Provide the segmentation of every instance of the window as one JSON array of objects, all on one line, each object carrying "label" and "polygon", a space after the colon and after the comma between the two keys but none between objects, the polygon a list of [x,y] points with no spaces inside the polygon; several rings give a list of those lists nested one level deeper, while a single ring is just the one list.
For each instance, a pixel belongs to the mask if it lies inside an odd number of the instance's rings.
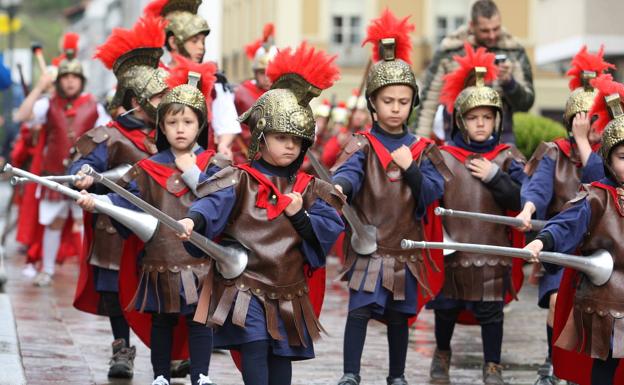
[{"label": "window", "polygon": [[328,28],[329,52],[333,54],[338,54],[337,64],[341,66],[359,66],[365,63],[368,58],[369,48],[361,48],[361,43],[364,37],[365,31],[365,16],[367,7],[365,2],[361,0],[342,0],[329,2],[328,7]]},{"label": "window", "polygon": [[361,44],[362,36],[362,20],[360,16],[333,16],[332,21],[332,43],[336,45],[357,45]]},{"label": "window", "polygon": [[360,32],[361,28],[361,18],[358,16],[351,16],[350,19],[350,44],[360,44],[360,43],[362,39]]},{"label": "window", "polygon": [[465,16],[446,17],[448,16],[438,16],[436,19],[436,42],[439,43],[443,40],[446,35],[452,32],[457,29],[465,23]]},{"label": "window", "polygon": [[343,20],[342,16],[335,16],[331,19],[333,19],[333,33],[332,42],[335,44],[339,45],[343,43]]}]

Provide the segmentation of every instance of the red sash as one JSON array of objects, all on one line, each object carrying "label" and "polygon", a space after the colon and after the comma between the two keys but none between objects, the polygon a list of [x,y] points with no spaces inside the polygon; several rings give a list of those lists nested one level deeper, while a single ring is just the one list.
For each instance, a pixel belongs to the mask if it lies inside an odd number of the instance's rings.
[{"label": "red sash", "polygon": [[[384,170],[386,170],[388,166],[393,160],[392,155],[380,141],[370,132],[362,132],[358,134],[366,137],[369,141],[377,157],[381,163]],[[432,140],[425,138],[421,138],[410,145],[410,149],[412,154],[412,159],[418,159],[427,146],[434,143]],[[390,179],[392,182],[397,181],[393,179]]]},{"label": "red sash", "polygon": [[[287,206],[291,203],[292,199],[286,195],[281,193],[277,187],[260,171],[252,167],[247,163],[234,166],[247,172],[259,183],[257,200],[256,201],[256,207],[262,208],[267,210],[267,218],[272,221],[283,212]],[[309,183],[313,176],[300,171],[297,175],[295,181],[292,191],[302,193]],[[274,197],[275,203],[271,203],[269,199],[270,194]]]},{"label": "red sash", "polygon": [[[150,175],[161,187],[167,190],[167,181],[174,173],[178,172],[177,168],[172,168],[149,159],[143,159],[136,164]],[[211,150],[203,152],[196,157],[196,164],[201,170],[205,170],[208,164],[215,153]],[[190,188],[186,187],[173,195],[177,197],[180,197],[188,192]]]},{"label": "red sash", "polygon": [[440,149],[447,152],[456,158],[459,162],[464,163],[468,157],[472,156],[479,155],[491,161],[492,160],[497,157],[499,153],[511,147],[507,144],[498,144],[492,151],[485,153],[476,153],[456,146],[446,145],[440,146]]},{"label": "red sash", "polygon": [[149,149],[145,145],[146,140],[149,136],[149,138],[154,139],[155,137],[156,129],[152,130],[147,134],[139,129],[132,130],[128,130],[116,121],[110,121],[107,126],[116,128],[122,135],[128,139],[140,150],[145,153],[150,153]]}]

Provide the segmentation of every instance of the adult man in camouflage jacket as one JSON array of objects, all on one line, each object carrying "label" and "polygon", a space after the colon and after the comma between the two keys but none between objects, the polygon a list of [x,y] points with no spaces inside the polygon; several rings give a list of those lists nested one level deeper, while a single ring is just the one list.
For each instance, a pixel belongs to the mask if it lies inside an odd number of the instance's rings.
[{"label": "adult man in camouflage jacket", "polygon": [[[534,103],[534,92],[531,66],[523,46],[501,26],[501,16],[495,3],[491,0],[479,0],[473,4],[471,12],[471,20],[469,24],[460,28],[443,39],[438,50],[426,72],[421,93],[421,102],[415,118],[417,134],[427,137],[432,135],[434,119],[439,105],[439,98],[444,75],[453,71],[457,65],[453,59],[453,55],[464,55],[463,45],[466,40],[476,47],[483,46],[490,52],[497,54],[498,60],[502,59],[501,55],[505,55],[506,59],[499,62],[499,73],[498,80],[492,86],[500,92],[503,97],[504,115],[502,142],[514,143],[515,139],[512,129],[512,113],[519,111],[528,111]],[[445,119],[450,119],[446,113]]]}]

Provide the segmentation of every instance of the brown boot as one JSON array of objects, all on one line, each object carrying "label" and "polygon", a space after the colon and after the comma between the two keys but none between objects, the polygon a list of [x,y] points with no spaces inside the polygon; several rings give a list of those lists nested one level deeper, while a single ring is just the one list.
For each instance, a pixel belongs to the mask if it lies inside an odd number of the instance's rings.
[{"label": "brown boot", "polygon": [[125,378],[129,379],[133,377],[133,364],[136,353],[136,347],[126,347],[126,340],[122,338],[116,340],[112,343],[113,355],[109,363],[110,367],[109,368],[108,377],[115,378]]},{"label": "brown boot", "polygon": [[430,372],[431,383],[438,384],[446,384],[450,383],[449,371],[450,365],[451,355],[452,355],[450,350],[444,351],[436,349],[434,353],[433,358],[431,363]]},{"label": "brown boot", "polygon": [[502,365],[491,362],[486,362],[483,368],[483,380],[485,385],[505,385],[502,375]]}]

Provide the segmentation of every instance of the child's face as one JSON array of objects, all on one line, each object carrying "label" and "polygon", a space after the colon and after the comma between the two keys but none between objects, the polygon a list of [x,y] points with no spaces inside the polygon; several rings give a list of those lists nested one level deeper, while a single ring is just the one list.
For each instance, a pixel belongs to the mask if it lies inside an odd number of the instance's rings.
[{"label": "child's face", "polygon": [[199,132],[199,122],[196,114],[190,107],[185,106],[183,111],[176,114],[169,112],[166,114],[163,120],[162,130],[171,146],[173,150],[182,151],[186,151],[191,149],[195,143]]},{"label": "child's face", "polygon": [[611,169],[615,175],[618,183],[624,183],[624,144],[619,144],[612,150],[609,158],[610,164]]},{"label": "child's face", "polygon": [[298,158],[301,152],[302,142],[301,138],[291,135],[283,133],[271,133],[264,135],[264,140],[260,145],[260,150],[262,158],[267,162],[275,166],[285,167],[289,165]]},{"label": "child's face", "polygon": [[371,100],[376,112],[378,124],[385,130],[391,132],[399,132],[403,130],[403,125],[409,116],[412,106],[413,91],[411,87],[404,85],[392,85],[381,88]]},{"label": "child's face", "polygon": [[464,114],[464,119],[466,130],[471,141],[479,142],[483,142],[490,138],[493,132],[496,118],[495,111],[489,107],[477,107]]}]

